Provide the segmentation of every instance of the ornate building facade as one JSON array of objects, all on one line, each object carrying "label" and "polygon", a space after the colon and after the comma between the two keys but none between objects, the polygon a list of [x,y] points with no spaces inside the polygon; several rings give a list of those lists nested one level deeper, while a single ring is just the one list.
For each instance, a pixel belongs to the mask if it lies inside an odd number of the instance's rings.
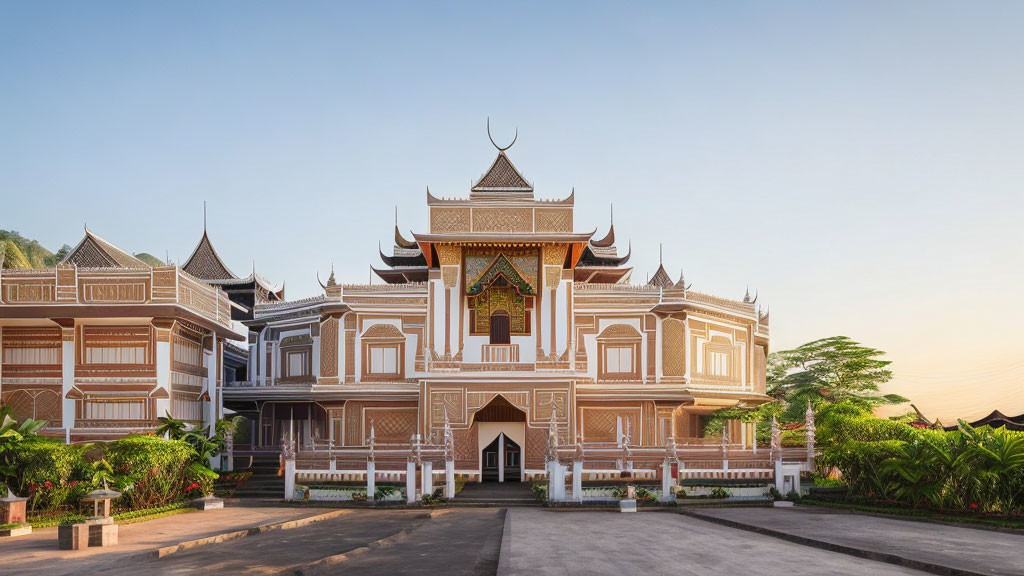
[{"label": "ornate building facade", "polygon": [[[249,379],[223,388],[224,405],[251,418],[253,447],[276,449],[285,438],[301,445],[365,446],[372,435],[376,443],[408,444],[411,437],[435,438],[447,422],[454,435],[456,472],[480,479],[521,480],[543,470],[549,429],[565,444],[613,445],[626,439],[637,446],[663,446],[669,442],[701,444],[706,415],[722,407],[765,403],[765,375],[769,340],[768,319],[750,298],[731,300],[694,291],[680,279],[674,282],[661,266],[647,284],[630,284],[629,254],[616,247],[614,224],[602,238],[575,231],[574,192],[555,200],[541,200],[501,147],[495,160],[463,199],[438,198],[427,192],[428,230],[403,237],[396,224],[391,255],[380,253],[385,266],[374,270],[384,284],[352,285],[328,281],[321,296],[304,300],[256,303],[249,321]],[[752,425],[729,423],[729,443],[748,447],[753,443]]]},{"label": "ornate building facade", "polygon": [[[227,340],[246,340],[232,326],[233,304],[225,291],[204,282],[175,266],[150,266],[85,229],[83,240],[54,268],[39,270],[0,270],[0,401],[11,409],[16,419],[30,418],[47,421],[42,433],[65,438],[67,442],[102,440],[154,429],[158,418],[168,413],[195,426],[207,426],[223,415],[220,392],[224,374],[224,347]],[[245,350],[240,350],[235,359],[245,365]]]}]

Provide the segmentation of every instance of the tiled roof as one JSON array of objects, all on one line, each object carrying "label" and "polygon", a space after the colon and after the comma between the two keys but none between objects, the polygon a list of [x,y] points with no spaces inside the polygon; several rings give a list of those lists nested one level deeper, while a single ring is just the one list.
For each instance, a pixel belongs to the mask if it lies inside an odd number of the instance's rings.
[{"label": "tiled roof", "polygon": [[209,239],[207,234],[204,230],[203,237],[191,255],[181,269],[200,280],[224,280],[237,278],[226,266],[220,258]]},{"label": "tiled roof", "polygon": [[500,152],[490,168],[471,189],[475,191],[504,190],[532,191],[533,187],[526,181],[504,153]]},{"label": "tiled roof", "polygon": [[83,268],[149,268],[150,266],[85,229],[85,235],[78,245],[62,260],[61,264],[71,264]]}]

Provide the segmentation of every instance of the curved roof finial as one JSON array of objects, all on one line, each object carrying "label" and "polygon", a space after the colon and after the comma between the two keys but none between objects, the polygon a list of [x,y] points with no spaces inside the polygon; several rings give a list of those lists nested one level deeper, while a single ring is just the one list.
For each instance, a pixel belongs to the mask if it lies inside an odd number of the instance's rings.
[{"label": "curved roof finial", "polygon": [[614,203],[610,204],[610,225],[613,226],[614,224]]},{"label": "curved roof finial", "polygon": [[659,266],[663,265],[663,243],[659,243]]},{"label": "curved roof finial", "polygon": [[322,281],[319,276],[319,272],[317,269],[316,274],[317,280],[318,282],[325,291],[327,288],[327,287]]},{"label": "curved roof finial", "polygon": [[207,229],[207,203],[204,199],[203,206],[203,226],[204,234],[206,233]]},{"label": "curved roof finial", "polygon": [[504,147],[498,146],[494,140],[491,134],[489,120],[489,116],[487,119],[487,128],[488,136],[491,142],[500,152],[504,152],[513,146],[518,136],[518,128],[516,128],[514,137],[511,143]]}]

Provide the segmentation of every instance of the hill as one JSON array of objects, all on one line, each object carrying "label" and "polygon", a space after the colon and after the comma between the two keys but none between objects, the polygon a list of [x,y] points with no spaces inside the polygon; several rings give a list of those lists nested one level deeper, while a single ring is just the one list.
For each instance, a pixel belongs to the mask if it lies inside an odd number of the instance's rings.
[{"label": "hill", "polygon": [[42,268],[55,265],[57,260],[54,254],[40,245],[37,241],[24,238],[17,231],[0,230],[0,242],[3,246],[4,259],[3,268]]},{"label": "hill", "polygon": [[[50,252],[36,241],[25,238],[17,231],[0,230],[0,267],[7,269],[33,269],[53,267],[63,259],[71,250],[71,246],[65,244],[55,253]],[[149,253],[142,252],[133,255],[150,266],[164,266],[164,262]]]}]

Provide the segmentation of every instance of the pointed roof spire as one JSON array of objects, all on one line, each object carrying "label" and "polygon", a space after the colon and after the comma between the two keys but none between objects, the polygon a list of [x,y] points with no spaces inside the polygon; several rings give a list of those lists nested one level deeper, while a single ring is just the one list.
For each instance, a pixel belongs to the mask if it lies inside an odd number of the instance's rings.
[{"label": "pointed roof spire", "polygon": [[605,237],[599,240],[591,240],[590,244],[595,247],[604,248],[614,246],[615,238],[613,216],[613,206],[612,208],[612,214],[610,218],[610,227],[608,232]]},{"label": "pointed roof spire", "polygon": [[749,286],[747,286],[745,294],[743,300],[746,304],[751,302],[751,297],[749,293]]},{"label": "pointed roof spire", "polygon": [[684,291],[688,290],[692,284],[688,285],[686,284],[685,277],[683,270],[681,268],[679,280],[675,283],[674,288],[681,289]]},{"label": "pointed roof spire", "polygon": [[237,279],[220,257],[209,238],[206,226],[206,202],[204,202],[203,234],[199,242],[181,269],[191,275],[202,280],[232,280]]},{"label": "pointed roof spire", "polygon": [[659,266],[653,277],[648,281],[648,285],[657,286],[664,288],[671,288],[675,284],[663,266],[663,244],[659,243]]}]

